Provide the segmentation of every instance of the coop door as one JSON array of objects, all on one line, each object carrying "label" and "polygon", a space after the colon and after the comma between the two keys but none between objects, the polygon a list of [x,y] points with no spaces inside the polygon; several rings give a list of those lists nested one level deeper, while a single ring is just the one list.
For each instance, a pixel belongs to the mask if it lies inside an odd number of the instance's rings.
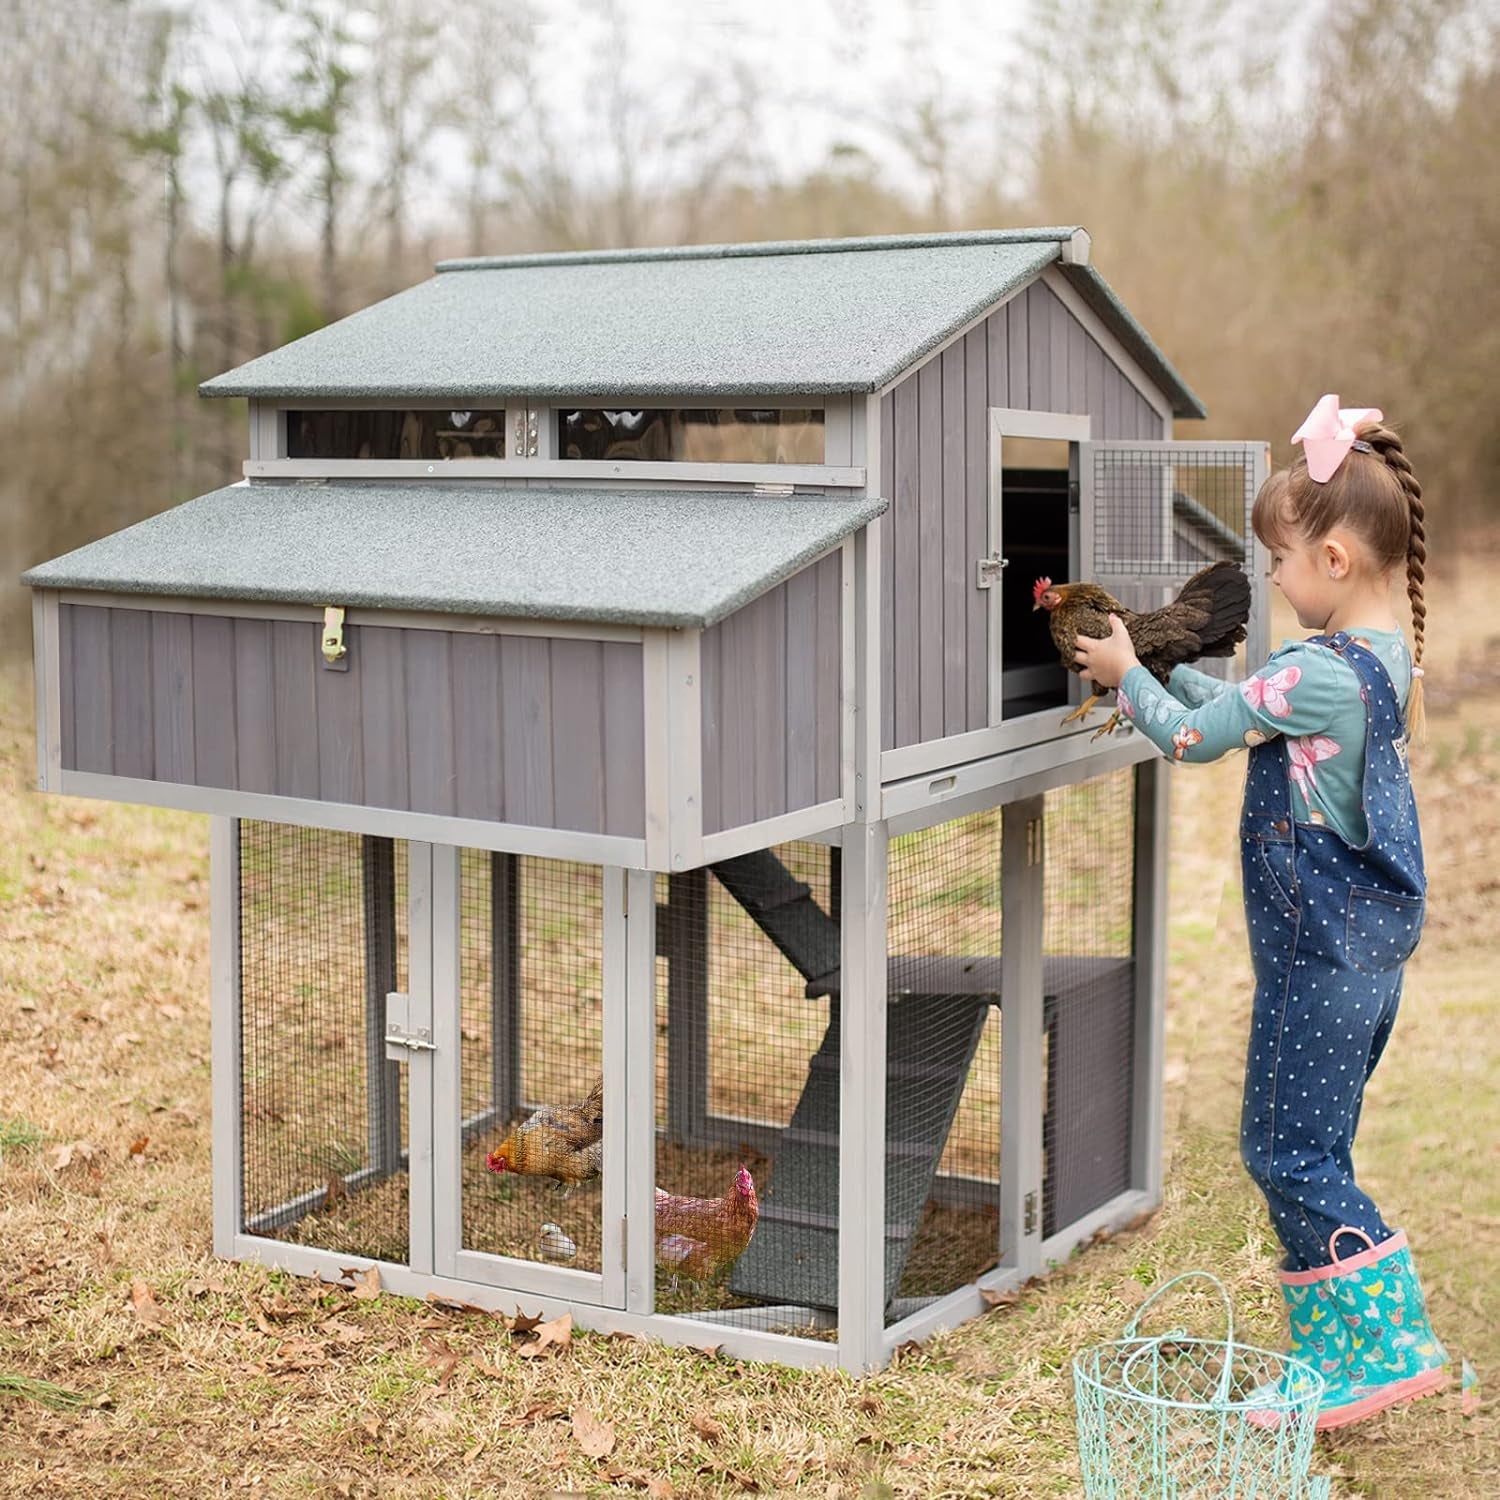
[{"label": "coop door", "polygon": [[624,960],[623,873],[585,863],[468,849],[435,850],[433,972],[435,1031],[433,1209],[437,1274],[612,1308],[624,1306]]},{"label": "coop door", "polygon": [[1166,441],[1091,441],[1080,445],[1080,540],[1082,575],[1102,585],[1133,610],[1153,609],[1169,601],[1188,578],[1208,564],[1225,559],[1243,567],[1252,582],[1252,604],[1246,659],[1254,666],[1263,661],[1268,650],[1267,565],[1251,526],[1252,502],[1270,467],[1268,446],[1258,442]]}]

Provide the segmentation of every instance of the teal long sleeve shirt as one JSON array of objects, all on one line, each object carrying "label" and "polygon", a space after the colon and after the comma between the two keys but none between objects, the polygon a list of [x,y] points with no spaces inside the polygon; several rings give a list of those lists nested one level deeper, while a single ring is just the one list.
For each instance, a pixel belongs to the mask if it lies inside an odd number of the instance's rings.
[{"label": "teal long sleeve shirt", "polygon": [[[1327,647],[1289,641],[1273,653],[1263,668],[1239,684],[1230,684],[1188,667],[1176,667],[1165,690],[1143,666],[1132,667],[1120,685],[1118,696],[1122,713],[1163,752],[1183,762],[1208,762],[1280,735],[1285,737],[1295,810],[1299,820],[1329,826],[1351,845],[1362,846],[1368,834],[1361,798],[1365,755],[1366,713],[1356,672]],[[1364,630],[1355,638],[1374,652],[1389,674],[1403,707],[1410,687],[1412,662],[1402,632]]]}]

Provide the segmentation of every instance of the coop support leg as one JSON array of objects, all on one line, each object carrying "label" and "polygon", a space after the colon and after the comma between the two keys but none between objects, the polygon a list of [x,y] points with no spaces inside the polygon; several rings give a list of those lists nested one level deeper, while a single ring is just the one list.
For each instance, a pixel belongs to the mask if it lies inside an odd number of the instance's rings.
[{"label": "coop support leg", "polygon": [[1043,1170],[1043,1058],[1044,798],[1038,795],[1005,805],[1002,816],[1002,877],[1003,931],[1001,987],[1001,1070],[1000,1263],[1030,1277],[1041,1269]]},{"label": "coop support leg", "polygon": [[1167,869],[1169,834],[1169,762],[1154,756],[1135,768],[1134,974],[1135,984],[1131,1121],[1131,1186],[1145,1193],[1152,1207],[1161,1201],[1162,1167]]},{"label": "coop support leg", "polygon": [[517,855],[497,852],[491,855],[491,931],[492,955],[491,1008],[491,1100],[497,1124],[513,1120],[521,1105],[520,1050],[521,1028],[520,995],[521,926],[520,921],[520,863]]},{"label": "coop support leg", "polygon": [[669,876],[669,897],[665,915],[665,943],[668,960],[668,1130],[670,1140],[685,1144],[699,1144],[705,1139],[708,1098],[708,870],[702,868]]},{"label": "coop support leg", "polygon": [[[655,1289],[656,1015],[656,877],[651,871],[606,869],[605,1069],[606,1109],[604,1188],[606,1299],[615,1300],[610,1245],[618,1243],[618,1261],[624,1268],[622,1305],[631,1313],[654,1313]],[[617,1224],[623,1232],[623,1241],[610,1240]]]},{"label": "coop support leg", "polygon": [[888,829],[884,821],[848,825],[843,829],[840,1059],[838,1292],[839,1310],[839,1363],[846,1370],[860,1374],[878,1367],[885,1358],[883,1331],[885,1301],[886,1209],[885,1203]]},{"label": "coop support leg", "polygon": [[214,815],[210,820],[211,1053],[213,1221],[214,1253],[232,1259],[241,1225],[243,1168],[241,1102],[240,886],[238,820]]},{"label": "coop support leg", "polygon": [[393,839],[364,835],[361,845],[363,884],[365,967],[365,1039],[367,1103],[367,1160],[376,1177],[392,1175],[401,1169],[400,1064],[385,1057],[386,995],[396,989],[395,851]]}]

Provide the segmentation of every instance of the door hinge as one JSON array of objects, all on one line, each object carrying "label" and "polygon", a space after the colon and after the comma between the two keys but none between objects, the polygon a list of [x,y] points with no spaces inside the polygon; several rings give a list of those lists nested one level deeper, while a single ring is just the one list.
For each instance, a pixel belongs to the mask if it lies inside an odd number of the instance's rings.
[{"label": "door hinge", "polygon": [[344,625],[345,611],[343,607],[328,606],[324,608],[321,650],[326,670],[348,671],[347,646],[344,637]]},{"label": "door hinge", "polygon": [[981,589],[989,589],[1000,577],[1002,571],[1009,566],[1009,559],[993,553],[976,561],[976,576],[975,587]]},{"label": "door hinge", "polygon": [[1029,1235],[1035,1233],[1037,1228],[1037,1201],[1038,1195],[1034,1190],[1026,1194],[1024,1200],[1024,1218],[1023,1225],[1024,1233]]},{"label": "door hinge", "polygon": [[752,494],[759,497],[772,498],[784,498],[791,497],[794,493],[794,486],[789,483],[775,483],[764,482],[752,484]]},{"label": "door hinge", "polygon": [[1079,480],[1069,480],[1068,491],[1068,505],[1070,514],[1078,514],[1080,510],[1080,487]]},{"label": "door hinge", "polygon": [[430,1028],[409,1026],[410,996],[399,992],[391,992],[386,995],[386,1017],[384,1035],[386,1058],[400,1062],[409,1061],[412,1052],[431,1052],[437,1050]]}]

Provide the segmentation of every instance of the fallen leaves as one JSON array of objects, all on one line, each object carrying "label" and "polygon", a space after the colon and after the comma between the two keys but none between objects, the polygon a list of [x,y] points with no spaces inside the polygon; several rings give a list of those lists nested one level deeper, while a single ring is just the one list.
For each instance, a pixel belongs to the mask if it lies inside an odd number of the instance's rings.
[{"label": "fallen leaves", "polygon": [[597,1459],[605,1457],[614,1449],[616,1442],[616,1432],[613,1424],[596,1418],[586,1407],[578,1406],[570,1413],[573,1435],[581,1450],[586,1456]]},{"label": "fallen leaves", "polygon": [[167,1326],[170,1320],[167,1314],[156,1301],[152,1288],[142,1279],[134,1279],[131,1284],[129,1296],[136,1318],[146,1328],[161,1328]]},{"label": "fallen leaves", "polygon": [[341,1276],[353,1282],[352,1295],[355,1300],[370,1301],[380,1298],[382,1291],[381,1277],[378,1267],[372,1266],[362,1272],[355,1268],[341,1270]]},{"label": "fallen leaves", "polygon": [[724,1430],[721,1424],[705,1413],[695,1413],[689,1417],[690,1424],[695,1432],[707,1442],[716,1443],[724,1438]]},{"label": "fallen leaves", "polygon": [[[570,1347],[573,1323],[571,1313],[565,1313],[561,1317],[547,1322],[533,1323],[530,1328],[537,1335],[534,1340],[522,1345],[517,1352],[521,1358],[538,1358],[554,1356]],[[513,1332],[521,1331],[521,1319],[518,1315],[512,1328]]]},{"label": "fallen leaves", "polygon": [[52,1148],[46,1155],[47,1165],[56,1173],[61,1173],[74,1164],[91,1164],[103,1154],[102,1149],[89,1141],[79,1140]]}]

